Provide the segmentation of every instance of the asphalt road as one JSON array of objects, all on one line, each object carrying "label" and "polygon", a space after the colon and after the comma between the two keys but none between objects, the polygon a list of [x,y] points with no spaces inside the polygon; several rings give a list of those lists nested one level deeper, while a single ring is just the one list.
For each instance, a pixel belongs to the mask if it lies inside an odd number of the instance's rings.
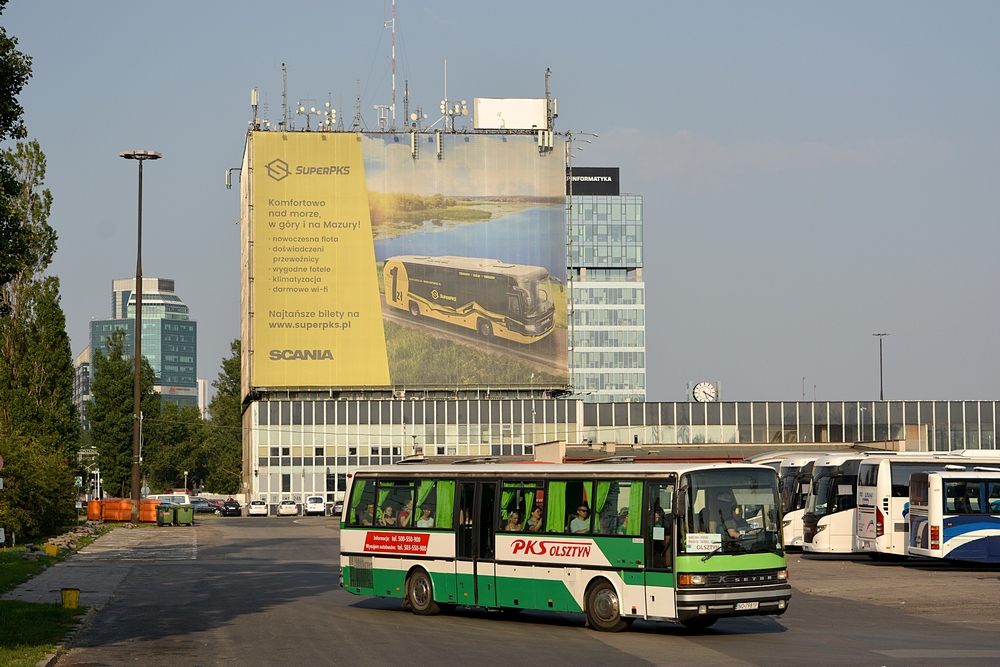
[{"label": "asphalt road", "polygon": [[512,618],[473,609],[435,617],[417,617],[392,600],[352,596],[339,588],[337,521],[332,518],[205,518],[196,527],[196,559],[137,562],[107,607],[96,614],[57,665],[170,665],[407,665],[476,664],[581,665],[899,665],[998,664],[1000,648],[995,638],[1000,621],[998,570],[876,565],[864,559],[835,560],[792,555],[789,564],[795,589],[789,610],[784,616],[725,620],[701,634],[672,624],[635,622],[631,630],[614,635],[585,629],[583,615],[525,612]]}]

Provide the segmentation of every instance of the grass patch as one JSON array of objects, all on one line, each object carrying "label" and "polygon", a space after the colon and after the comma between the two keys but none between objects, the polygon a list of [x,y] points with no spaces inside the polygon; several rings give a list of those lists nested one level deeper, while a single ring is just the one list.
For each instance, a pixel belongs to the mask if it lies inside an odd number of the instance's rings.
[{"label": "grass patch", "polygon": [[[52,564],[58,561],[58,557],[41,556],[37,562],[21,558],[22,549],[0,550],[0,593],[10,590],[38,574]],[[0,622],[0,633],[3,633],[3,626]],[[0,664],[4,664],[1,660]]]},{"label": "grass patch", "polygon": [[454,386],[472,384],[526,384],[530,383],[558,385],[565,380],[540,371],[529,365],[503,355],[489,353],[386,321],[385,328],[390,375],[394,384],[437,385]]},{"label": "grass patch", "polygon": [[0,600],[0,665],[11,667],[32,667],[47,654],[54,652],[55,645],[63,640],[84,612],[86,608],[66,609],[56,604],[36,604],[10,600]]}]

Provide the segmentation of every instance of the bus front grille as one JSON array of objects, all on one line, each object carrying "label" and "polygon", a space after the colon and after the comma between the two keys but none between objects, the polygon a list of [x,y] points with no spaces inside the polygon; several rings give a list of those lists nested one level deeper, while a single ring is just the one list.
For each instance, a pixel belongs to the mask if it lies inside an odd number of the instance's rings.
[{"label": "bus front grille", "polygon": [[713,573],[708,575],[707,586],[747,587],[772,585],[778,583],[777,570],[757,570],[755,571],[738,571]]}]

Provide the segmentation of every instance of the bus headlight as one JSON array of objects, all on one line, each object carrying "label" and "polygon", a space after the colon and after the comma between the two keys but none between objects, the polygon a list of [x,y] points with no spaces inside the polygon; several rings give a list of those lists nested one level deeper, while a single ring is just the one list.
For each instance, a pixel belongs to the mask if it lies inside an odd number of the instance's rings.
[{"label": "bus headlight", "polygon": [[823,531],[827,529],[828,525],[817,525],[814,532],[818,533]]},{"label": "bus headlight", "polygon": [[788,569],[783,569],[776,572],[776,577],[778,581],[788,581]]},{"label": "bus headlight", "polygon": [[791,525],[792,521],[790,520],[784,520],[782,521],[782,525],[785,529],[786,528]]},{"label": "bus headlight", "polygon": [[707,576],[703,574],[678,574],[678,584],[681,586],[703,586],[707,584]]},{"label": "bus headlight", "polygon": [[523,326],[527,333],[537,333],[539,329],[538,324],[527,324]]}]

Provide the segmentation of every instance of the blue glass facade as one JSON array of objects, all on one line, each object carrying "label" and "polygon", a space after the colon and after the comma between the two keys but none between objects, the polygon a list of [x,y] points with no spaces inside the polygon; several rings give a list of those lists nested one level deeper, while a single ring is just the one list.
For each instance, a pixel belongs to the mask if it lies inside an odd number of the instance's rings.
[{"label": "blue glass facade", "polygon": [[[142,332],[141,351],[153,368],[156,376],[156,389],[164,399],[183,406],[198,404],[197,378],[197,322],[190,320],[188,308],[174,292],[174,280],[143,278]],[[112,318],[92,321],[90,328],[90,346],[92,351],[101,350],[106,353],[107,340],[116,330],[124,330],[126,335],[126,351],[131,352],[134,348],[134,324],[135,310],[134,279],[118,279],[113,282]]]},{"label": "blue glass facade", "polygon": [[570,373],[573,392],[586,402],[640,402],[645,400],[645,303],[642,275],[643,204],[641,196],[629,194],[601,195],[574,195],[569,198],[570,214],[568,224],[568,266],[573,282],[571,301]]}]

